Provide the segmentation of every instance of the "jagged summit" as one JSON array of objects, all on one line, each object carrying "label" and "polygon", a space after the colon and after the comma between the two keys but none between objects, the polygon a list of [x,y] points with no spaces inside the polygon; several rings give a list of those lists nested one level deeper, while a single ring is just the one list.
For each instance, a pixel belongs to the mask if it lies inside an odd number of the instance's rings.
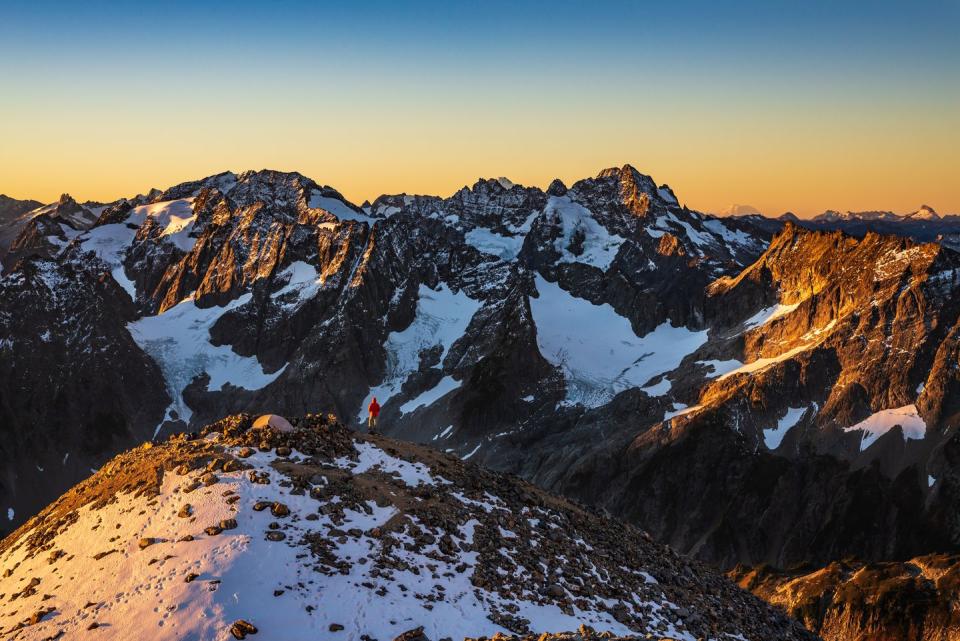
[{"label": "jagged summit", "polygon": [[917,210],[907,215],[906,218],[913,220],[925,220],[936,221],[941,219],[941,216],[931,207],[924,204]]},{"label": "jagged summit", "polygon": [[123,453],[0,543],[4,598],[0,613],[0,633],[27,640],[94,633],[102,639],[157,638],[223,639],[252,633],[291,641],[319,638],[392,639],[414,629],[431,639],[489,636],[498,633],[535,634],[588,627],[634,638],[708,639],[813,639],[800,626],[711,571],[655,543],[637,529],[617,523],[517,480],[492,474],[449,455],[379,437],[361,437],[321,415],[295,419],[292,433],[253,425],[251,416],[237,415],[205,427],[198,438],[181,436]]},{"label": "jagged summit", "polygon": [[558,178],[551,181],[546,191],[547,194],[553,196],[562,196],[567,192],[567,188],[563,181]]}]

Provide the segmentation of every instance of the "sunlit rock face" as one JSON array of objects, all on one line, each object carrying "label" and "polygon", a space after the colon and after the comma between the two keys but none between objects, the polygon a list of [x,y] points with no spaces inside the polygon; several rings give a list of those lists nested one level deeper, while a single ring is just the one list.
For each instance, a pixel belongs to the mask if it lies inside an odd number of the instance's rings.
[{"label": "sunlit rock face", "polygon": [[729,575],[745,588],[784,610],[828,641],[866,638],[888,641],[911,639],[930,641],[952,638],[958,622],[955,608],[960,560],[956,555],[938,554],[914,558],[908,561],[876,563],[834,562],[822,568],[789,572],[778,572],[769,568],[737,568]]},{"label": "sunlit rock face", "polygon": [[31,200],[19,200],[0,193],[0,259],[2,259],[7,251],[11,242],[18,236],[23,226],[31,218],[30,213],[42,207],[42,203]]}]

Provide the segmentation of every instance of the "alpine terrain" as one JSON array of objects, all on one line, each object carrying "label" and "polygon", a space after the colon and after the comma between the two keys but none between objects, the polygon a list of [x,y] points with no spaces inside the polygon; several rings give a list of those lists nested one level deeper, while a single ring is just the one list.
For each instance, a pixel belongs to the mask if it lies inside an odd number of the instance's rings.
[{"label": "alpine terrain", "polygon": [[203,428],[200,437],[176,436],[154,446],[148,444],[118,456],[0,544],[4,572],[0,632],[5,638],[190,639],[318,639],[427,639],[525,635],[570,629],[579,639],[596,638],[595,633],[622,638],[813,639],[800,625],[709,569],[658,544],[636,528],[613,521],[521,481],[487,472],[454,456],[384,438],[359,436],[322,415],[297,420],[297,428],[277,417],[259,426],[247,415],[235,415]]},{"label": "alpine terrain", "polygon": [[[545,191],[503,179],[482,179],[450,196],[385,195],[358,207],[334,189],[292,172],[228,172],[110,203],[78,203],[70,197],[13,216],[0,279],[0,500],[11,531],[90,473],[102,480],[109,458],[142,442],[194,431],[235,413],[298,415],[329,409],[348,427],[362,432],[374,397],[382,407],[378,428],[391,439],[424,445],[496,471],[512,473],[548,491],[641,527],[655,540],[722,570],[826,639],[956,639],[954,560],[960,544],[960,302],[960,258],[945,235],[855,233],[790,218],[713,217],[685,208],[671,188],[627,165],[566,185],[556,179]],[[172,537],[166,507],[153,523],[115,536]],[[213,503],[201,526],[232,517]],[[937,224],[932,214],[916,215],[913,225]],[[177,439],[157,448],[199,447]],[[685,627],[695,638],[708,628]],[[160,455],[136,449],[129,457]]]}]

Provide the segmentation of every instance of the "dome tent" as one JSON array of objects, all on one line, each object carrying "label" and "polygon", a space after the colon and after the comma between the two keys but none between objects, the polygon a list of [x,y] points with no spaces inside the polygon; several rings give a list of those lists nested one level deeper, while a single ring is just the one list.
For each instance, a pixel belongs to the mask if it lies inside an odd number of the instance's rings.
[{"label": "dome tent", "polygon": [[294,431],[294,428],[290,422],[282,416],[274,414],[264,414],[257,418],[253,425],[254,428],[267,426],[279,432],[290,432]]}]

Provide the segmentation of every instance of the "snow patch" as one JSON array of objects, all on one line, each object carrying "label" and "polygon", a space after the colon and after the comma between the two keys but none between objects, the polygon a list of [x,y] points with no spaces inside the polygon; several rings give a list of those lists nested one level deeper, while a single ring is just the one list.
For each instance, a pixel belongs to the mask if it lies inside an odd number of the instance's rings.
[{"label": "snow patch", "polygon": [[353,209],[339,199],[322,195],[320,192],[313,191],[308,202],[308,207],[312,209],[322,209],[329,212],[342,221],[349,220],[354,220],[371,224],[375,223],[377,219],[366,215]]},{"label": "snow patch", "polygon": [[162,229],[160,236],[170,241],[182,251],[188,254],[193,248],[197,239],[189,237],[196,219],[196,215],[193,211],[193,198],[183,199],[152,204],[134,208],[127,222],[142,221],[152,217]]},{"label": "snow patch", "polygon": [[433,477],[426,465],[418,462],[411,462],[390,455],[374,444],[360,441],[353,444],[358,456],[356,461],[345,457],[335,460],[333,464],[350,471],[353,475],[366,473],[372,470],[378,470],[388,475],[397,477],[406,485],[410,487],[417,487],[423,485],[436,485],[440,483],[450,483],[444,479]]},{"label": "snow patch", "polygon": [[915,405],[911,404],[898,408],[888,409],[877,412],[860,422],[852,426],[844,428],[844,432],[861,431],[862,435],[860,446],[860,452],[864,451],[881,436],[897,425],[901,425],[904,442],[911,440],[921,440],[925,437],[926,429],[926,423],[919,415]]},{"label": "snow patch", "polygon": [[[608,304],[595,305],[585,299],[577,298],[537,274],[535,280],[539,298],[530,298],[530,305],[537,328],[537,341],[541,354],[551,363],[562,368],[567,382],[567,402],[596,407],[606,403],[623,390],[642,386],[656,376],[674,370],[685,356],[693,352],[707,340],[707,331],[698,332],[664,323],[643,337],[637,337],[627,319],[621,316]],[[659,385],[651,388],[654,393],[662,389]]]},{"label": "snow patch", "polygon": [[453,429],[454,425],[450,425],[438,434],[434,436],[432,440],[445,439],[450,433]]},{"label": "snow patch", "polygon": [[718,236],[728,245],[752,245],[756,243],[756,239],[750,235],[740,230],[734,230],[727,227],[722,221],[715,219],[710,219],[703,222],[703,224],[709,231]]},{"label": "snow patch", "polygon": [[419,369],[419,356],[422,351],[439,346],[443,349],[439,359],[441,364],[453,343],[463,335],[472,318],[482,305],[480,301],[473,300],[463,292],[454,293],[442,282],[436,291],[423,284],[419,285],[419,295],[415,317],[409,326],[402,331],[390,333],[384,345],[386,353],[386,372],[383,382],[370,390],[360,409],[357,421],[364,422],[366,408],[373,397],[377,397],[380,404],[385,405],[388,400],[398,393],[409,375]]},{"label": "snow patch", "polygon": [[457,381],[450,376],[445,376],[432,388],[425,391],[413,399],[401,405],[400,412],[403,414],[409,413],[424,405],[428,406],[447,394],[452,391],[457,389],[462,385],[462,381]]},{"label": "snow patch", "polygon": [[162,228],[160,236],[173,244],[185,253],[191,252],[196,240],[190,236],[196,217],[193,211],[193,197],[141,206],[133,208],[123,223],[109,224],[95,227],[78,236],[81,249],[85,252],[92,252],[102,261],[111,267],[111,274],[116,282],[125,289],[132,299],[136,298],[135,284],[126,276],[123,265],[126,254],[136,236],[137,230],[148,218],[152,218]]},{"label": "snow patch", "polygon": [[673,204],[678,204],[678,201],[669,188],[661,187],[657,188],[657,193],[660,198],[666,202]]},{"label": "snow patch", "polygon": [[226,383],[249,390],[260,389],[273,381],[284,371],[285,367],[273,373],[266,373],[256,358],[238,355],[227,345],[216,346],[210,343],[209,330],[222,315],[245,304],[253,297],[248,292],[224,307],[198,308],[192,296],[160,314],[141,318],[128,324],[128,329],[135,342],[155,360],[163,373],[166,384],[173,401],[164,420],[173,419],[172,410],[184,421],[188,421],[192,413],[182,397],[183,390],[197,376],[205,372],[209,376],[208,390],[221,390]]},{"label": "snow patch", "polygon": [[763,370],[775,364],[786,360],[809,349],[812,345],[800,345],[775,357],[761,358],[736,368],[721,375],[717,380],[723,380],[731,376],[747,373],[752,373]]},{"label": "snow patch", "polygon": [[[595,219],[590,211],[578,203],[573,202],[569,196],[551,196],[544,211],[547,218],[558,222],[561,227],[561,236],[555,240],[554,248],[561,254],[560,263],[580,263],[590,265],[606,271],[615,258],[624,239],[616,234],[612,234]],[[582,253],[575,254],[570,251],[570,246],[575,234],[582,239]]]},{"label": "snow patch", "polygon": [[786,433],[799,422],[807,411],[807,407],[800,407],[798,408],[788,408],[786,414],[778,420],[776,428],[768,429],[763,430],[763,436],[766,447],[772,451],[779,447]]},{"label": "snow patch", "polygon": [[324,284],[314,266],[303,261],[295,261],[276,276],[278,280],[286,279],[287,283],[282,288],[271,294],[271,298],[277,298],[295,292],[297,295],[296,299],[286,305],[295,309],[315,296]]},{"label": "snow patch", "polygon": [[744,322],[744,328],[747,329],[764,325],[774,320],[790,313],[796,309],[803,301],[798,302],[798,303],[787,305],[781,303],[761,310]]},{"label": "snow patch", "polygon": [[462,460],[467,460],[471,458],[480,449],[482,444],[478,444],[474,449],[469,452],[469,453],[462,457]]},{"label": "snow patch", "polygon": [[725,361],[715,360],[698,361],[696,365],[702,365],[708,368],[710,372],[706,378],[712,378],[726,374],[735,370],[743,366],[742,362],[735,359]]},{"label": "snow patch", "polygon": [[504,236],[488,229],[479,227],[465,233],[465,242],[483,253],[496,256],[505,261],[512,261],[520,253],[525,237],[521,235],[515,236]]}]

